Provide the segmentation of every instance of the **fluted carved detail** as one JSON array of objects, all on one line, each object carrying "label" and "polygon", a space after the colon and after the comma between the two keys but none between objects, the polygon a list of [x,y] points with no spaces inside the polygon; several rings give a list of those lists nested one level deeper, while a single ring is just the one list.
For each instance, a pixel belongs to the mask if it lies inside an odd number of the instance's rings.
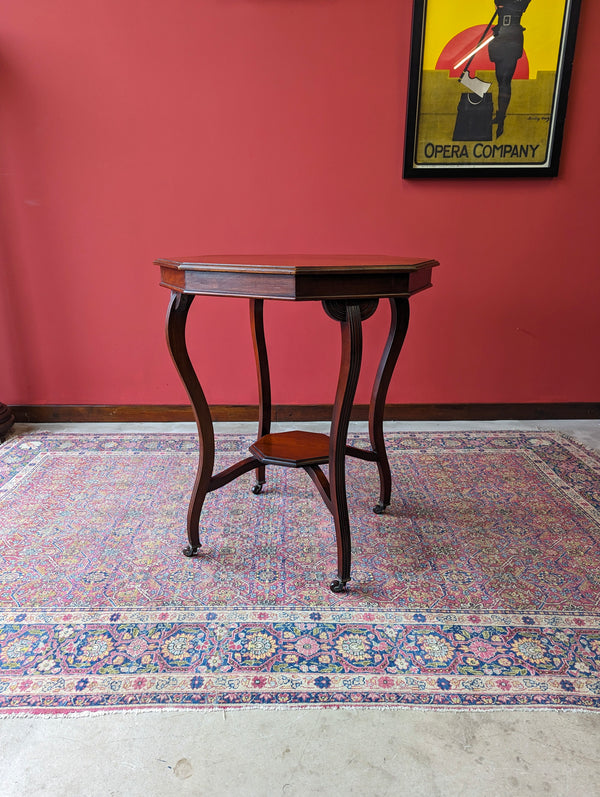
[{"label": "fluted carved detail", "polygon": [[[323,300],[322,305],[327,315],[334,320],[339,321],[344,321],[347,316],[348,301],[340,300]],[[370,299],[359,302],[360,318],[363,321],[371,317],[377,309],[379,300],[377,299]]]}]

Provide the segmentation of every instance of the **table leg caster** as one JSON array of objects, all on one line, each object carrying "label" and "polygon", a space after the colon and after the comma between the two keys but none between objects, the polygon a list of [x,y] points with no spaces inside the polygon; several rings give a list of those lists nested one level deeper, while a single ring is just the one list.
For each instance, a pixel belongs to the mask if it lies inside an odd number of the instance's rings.
[{"label": "table leg caster", "polygon": [[347,587],[346,589],[347,580],[343,580],[336,578],[330,585],[330,590],[335,593],[347,593]]},{"label": "table leg caster", "polygon": [[380,500],[374,508],[373,506],[373,511],[377,514],[383,514],[388,505],[383,503]]},{"label": "table leg caster", "polygon": [[263,486],[266,482],[258,482],[253,486],[252,491],[252,493],[256,495],[260,494],[262,492]]},{"label": "table leg caster", "polygon": [[199,549],[201,546],[200,545],[196,546],[193,546],[189,545],[185,548],[184,548],[182,552],[184,556],[185,556],[189,558],[196,556],[197,556]]}]

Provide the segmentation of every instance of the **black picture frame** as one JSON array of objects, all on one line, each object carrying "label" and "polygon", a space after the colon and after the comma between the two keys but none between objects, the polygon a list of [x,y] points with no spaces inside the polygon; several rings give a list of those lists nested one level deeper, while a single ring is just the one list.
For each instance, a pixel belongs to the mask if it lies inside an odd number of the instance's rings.
[{"label": "black picture frame", "polygon": [[[555,177],[558,172],[581,0],[555,0],[551,10],[552,20],[548,16],[548,0],[490,0],[487,8],[482,0],[461,5],[455,22],[448,10],[452,0],[414,0],[403,174],[404,178],[443,177]],[[540,65],[557,67],[536,71],[533,79],[527,49],[529,35],[536,42]],[[536,24],[530,34],[527,29],[528,14]],[[465,16],[472,12],[472,24],[464,28]],[[442,50],[435,46],[447,40]],[[548,46],[541,47],[545,36]],[[518,58],[519,43],[523,54]],[[484,10],[488,18],[480,19]]]}]

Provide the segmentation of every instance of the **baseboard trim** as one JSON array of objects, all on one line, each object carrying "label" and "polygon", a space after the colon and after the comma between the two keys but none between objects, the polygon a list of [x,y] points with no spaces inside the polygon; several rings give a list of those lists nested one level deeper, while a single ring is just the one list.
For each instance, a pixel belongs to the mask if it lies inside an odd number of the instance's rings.
[{"label": "baseboard trim", "polygon": [[[403,421],[432,421],[527,420],[580,419],[600,419],[600,403],[570,403],[528,403],[430,404],[388,404],[385,410],[385,419]],[[22,405],[10,408],[17,423],[171,422],[183,422],[195,420],[191,408],[185,405]],[[272,417],[274,422],[295,422],[328,421],[331,417],[331,405],[320,404],[316,405],[277,405],[273,407]],[[215,422],[235,422],[258,421],[258,409],[256,405],[215,405],[210,408]],[[352,420],[366,420],[368,416],[368,405],[356,405],[352,412]]]}]

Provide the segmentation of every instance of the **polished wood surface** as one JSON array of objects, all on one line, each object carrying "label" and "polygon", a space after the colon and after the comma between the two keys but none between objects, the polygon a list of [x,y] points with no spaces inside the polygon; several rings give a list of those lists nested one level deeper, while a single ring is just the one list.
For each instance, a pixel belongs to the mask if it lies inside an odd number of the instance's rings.
[{"label": "polished wood surface", "polygon": [[155,263],[176,265],[183,270],[203,270],[207,268],[217,271],[236,272],[260,272],[290,273],[313,272],[320,274],[328,271],[336,273],[369,272],[380,270],[395,272],[404,268],[410,270],[422,264],[437,265],[438,261],[431,259],[416,258],[403,256],[381,255],[304,254],[273,254],[241,255],[221,254],[199,255],[191,257],[158,259]]},{"label": "polished wood surface", "polygon": [[[301,255],[235,256],[216,255],[155,261],[161,271],[161,284],[172,291],[166,323],[168,348],[192,403],[199,439],[199,463],[188,511],[186,556],[196,556],[200,547],[199,521],[206,494],[255,468],[257,477],[253,492],[260,493],[266,481],[266,466],[304,467],[333,517],[337,550],[337,577],[330,586],[334,592],[344,592],[351,577],[351,535],[346,493],[345,460],[348,455],[378,464],[381,491],[374,512],[383,513],[390,502],[392,483],[383,432],[384,407],[388,389],[409,321],[408,297],[431,286],[431,271],[438,261],[388,256],[333,256]],[[259,432],[257,441],[250,446],[250,456],[214,476],[215,441],[210,410],[188,354],[185,335],[186,319],[196,294],[242,297],[250,299],[250,323],[256,362],[259,391]],[[272,411],[268,357],[263,321],[263,299],[321,302],[327,315],[339,324],[341,333],[341,358],[329,436],[298,431],[271,434]],[[386,298],[391,304],[391,327],[374,383],[369,410],[370,450],[347,446],[347,433],[362,362],[362,322],[376,311],[380,300]],[[320,468],[327,464],[327,476]]]},{"label": "polished wood surface", "polygon": [[266,435],[258,439],[249,449],[264,464],[275,464],[293,467],[303,467],[327,463],[329,459],[329,436],[324,434],[302,431],[290,431]]}]

